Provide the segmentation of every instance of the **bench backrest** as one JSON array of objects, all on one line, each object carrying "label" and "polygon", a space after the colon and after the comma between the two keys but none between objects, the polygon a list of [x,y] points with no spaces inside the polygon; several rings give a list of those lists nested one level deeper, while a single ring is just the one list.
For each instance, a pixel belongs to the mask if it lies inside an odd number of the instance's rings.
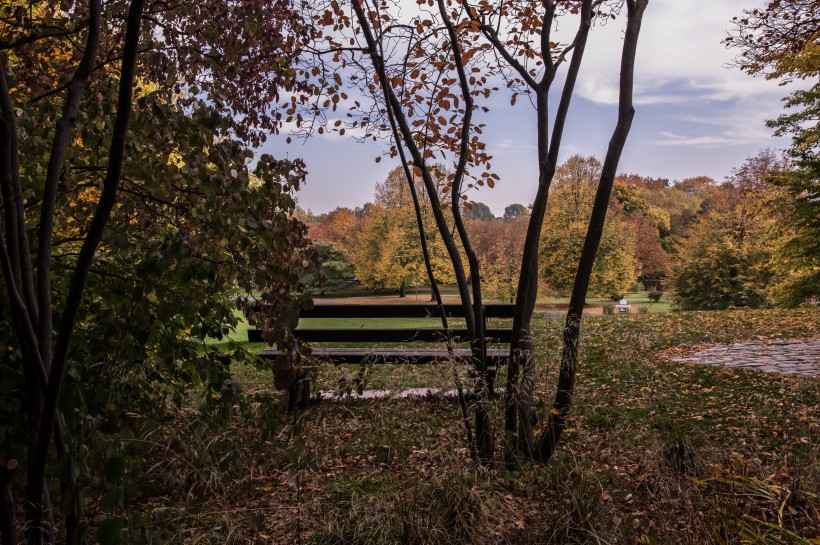
[{"label": "bench backrest", "polygon": [[[440,307],[434,304],[352,304],[320,303],[309,309],[300,311],[300,318],[429,318],[440,317],[443,311],[447,317],[462,318],[464,314],[462,306],[457,304],[447,304]],[[303,341],[332,343],[337,342],[393,342],[397,343],[416,342],[435,342],[444,340],[444,331],[438,322],[437,327],[409,328],[315,328],[299,326],[294,333]],[[486,304],[484,308],[485,319],[508,319],[513,317],[515,305],[509,304]],[[490,327],[485,323],[486,338],[488,343],[509,343],[511,338],[510,328]],[[449,331],[456,342],[466,340],[468,335],[466,329],[454,327]],[[252,328],[248,333],[249,342],[262,342],[261,331]]]}]

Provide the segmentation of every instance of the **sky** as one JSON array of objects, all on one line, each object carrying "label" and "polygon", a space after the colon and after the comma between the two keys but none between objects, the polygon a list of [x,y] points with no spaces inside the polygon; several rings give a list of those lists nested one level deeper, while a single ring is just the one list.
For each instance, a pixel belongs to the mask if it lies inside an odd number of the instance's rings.
[{"label": "sky", "polygon": [[[732,17],[741,15],[743,10],[763,6],[763,0],[651,0],[643,21],[636,62],[634,102],[636,114],[618,171],[674,180],[703,175],[722,181],[733,169],[764,148],[785,149],[789,140],[773,138],[764,122],[782,113],[782,98],[795,88],[747,75],[731,64],[737,51],[727,49],[722,42],[730,30]],[[287,130],[278,135],[271,136],[261,150],[277,157],[301,158],[307,163],[308,177],[297,197],[300,207],[318,214],[340,207],[353,208],[373,199],[373,189],[398,163],[385,157],[379,164],[374,161],[387,150],[387,140],[362,144],[334,133],[286,144]],[[623,23],[592,28],[571,108],[560,155],[561,161],[574,154],[603,156],[616,119],[618,73]],[[494,189],[483,188],[469,198],[487,204],[497,216],[511,203],[529,204],[534,197],[537,181],[534,110],[526,99],[511,107],[508,96],[499,95],[491,99],[491,111],[478,120],[486,125],[483,137],[493,158],[493,170],[501,177]],[[559,91],[564,80],[557,79],[552,89]]]}]

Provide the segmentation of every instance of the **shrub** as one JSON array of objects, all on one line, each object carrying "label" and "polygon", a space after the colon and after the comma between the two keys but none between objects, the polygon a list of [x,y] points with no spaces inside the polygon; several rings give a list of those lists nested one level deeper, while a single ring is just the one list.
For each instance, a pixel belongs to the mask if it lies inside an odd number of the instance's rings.
[{"label": "shrub", "polygon": [[648,293],[649,300],[650,299],[653,303],[657,303],[662,297],[664,292],[662,291],[652,291]]},{"label": "shrub", "polygon": [[613,315],[614,311],[615,305],[610,303],[604,303],[602,306],[603,314],[606,315]]},{"label": "shrub", "polygon": [[636,307],[639,314],[645,314],[649,312],[649,307],[646,305],[640,305]]},{"label": "shrub", "polygon": [[610,297],[611,300],[617,302],[624,298],[624,294],[619,294],[613,293]]}]

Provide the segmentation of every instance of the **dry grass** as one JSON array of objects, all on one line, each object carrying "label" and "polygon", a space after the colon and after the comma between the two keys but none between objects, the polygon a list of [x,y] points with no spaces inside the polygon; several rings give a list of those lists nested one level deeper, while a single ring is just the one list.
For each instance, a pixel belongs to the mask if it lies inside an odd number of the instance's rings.
[{"label": "dry grass", "polygon": [[[193,410],[182,412],[172,424],[144,423],[143,462],[133,471],[140,483],[140,495],[134,502],[130,542],[229,543],[429,543],[433,544],[714,543],[806,543],[820,536],[819,500],[815,494],[820,487],[820,378],[803,379],[673,363],[657,355],[685,343],[776,337],[815,337],[820,335],[820,312],[809,311],[643,315],[590,320],[585,331],[584,353],[571,425],[555,459],[547,467],[523,463],[516,471],[478,466],[470,459],[456,401],[439,398],[324,402],[293,418],[279,412],[264,385],[246,384],[246,393],[228,409],[206,414]],[[545,413],[554,376],[559,328],[546,320],[536,334],[539,341],[539,411]]]}]

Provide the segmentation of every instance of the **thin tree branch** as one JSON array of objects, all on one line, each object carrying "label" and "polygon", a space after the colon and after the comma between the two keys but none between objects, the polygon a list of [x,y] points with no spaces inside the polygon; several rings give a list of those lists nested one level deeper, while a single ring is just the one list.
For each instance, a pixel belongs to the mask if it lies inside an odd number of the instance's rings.
[{"label": "thin tree branch", "polygon": [[51,435],[57,412],[57,405],[61,389],[70,345],[91,264],[116,200],[124,154],[126,135],[130,117],[144,0],[132,0],[128,13],[125,35],[123,61],[121,66],[117,111],[109,154],[108,169],[101,194],[73,275],[61,320],[56,344],[49,373],[47,390],[39,428],[30,460],[27,488],[27,498],[30,508],[27,519],[32,537],[31,544],[36,545],[42,543],[43,537],[40,531],[43,518],[43,508],[42,493]]},{"label": "thin tree branch", "polygon": [[523,65],[516,60],[500,39],[497,30],[486,24],[482,20],[477,17],[477,12],[475,8],[471,7],[468,1],[464,0],[464,5],[468,15],[471,19],[479,24],[483,34],[496,50],[530,88],[535,90],[538,84]]},{"label": "thin tree branch", "polygon": [[89,29],[84,53],[67,87],[67,94],[62,114],[57,123],[48,162],[41,206],[40,221],[38,229],[37,282],[38,313],[40,318],[38,332],[39,349],[47,372],[50,368],[53,334],[51,284],[51,265],[54,216],[61,169],[63,165],[71,131],[74,125],[83,89],[91,74],[99,46],[101,30],[101,0],[90,0]]},{"label": "thin tree branch", "polygon": [[566,424],[566,418],[571,404],[578,357],[578,345],[585,301],[588,290],[592,269],[601,239],[609,202],[618,164],[628,136],[635,110],[633,105],[634,71],[635,60],[642,19],[648,0],[627,0],[628,16],[622,53],[619,98],[618,119],[610,140],[601,175],[576,274],[570,303],[566,318],[558,383],[548,422],[539,437],[537,458],[545,463],[553,454]]}]

